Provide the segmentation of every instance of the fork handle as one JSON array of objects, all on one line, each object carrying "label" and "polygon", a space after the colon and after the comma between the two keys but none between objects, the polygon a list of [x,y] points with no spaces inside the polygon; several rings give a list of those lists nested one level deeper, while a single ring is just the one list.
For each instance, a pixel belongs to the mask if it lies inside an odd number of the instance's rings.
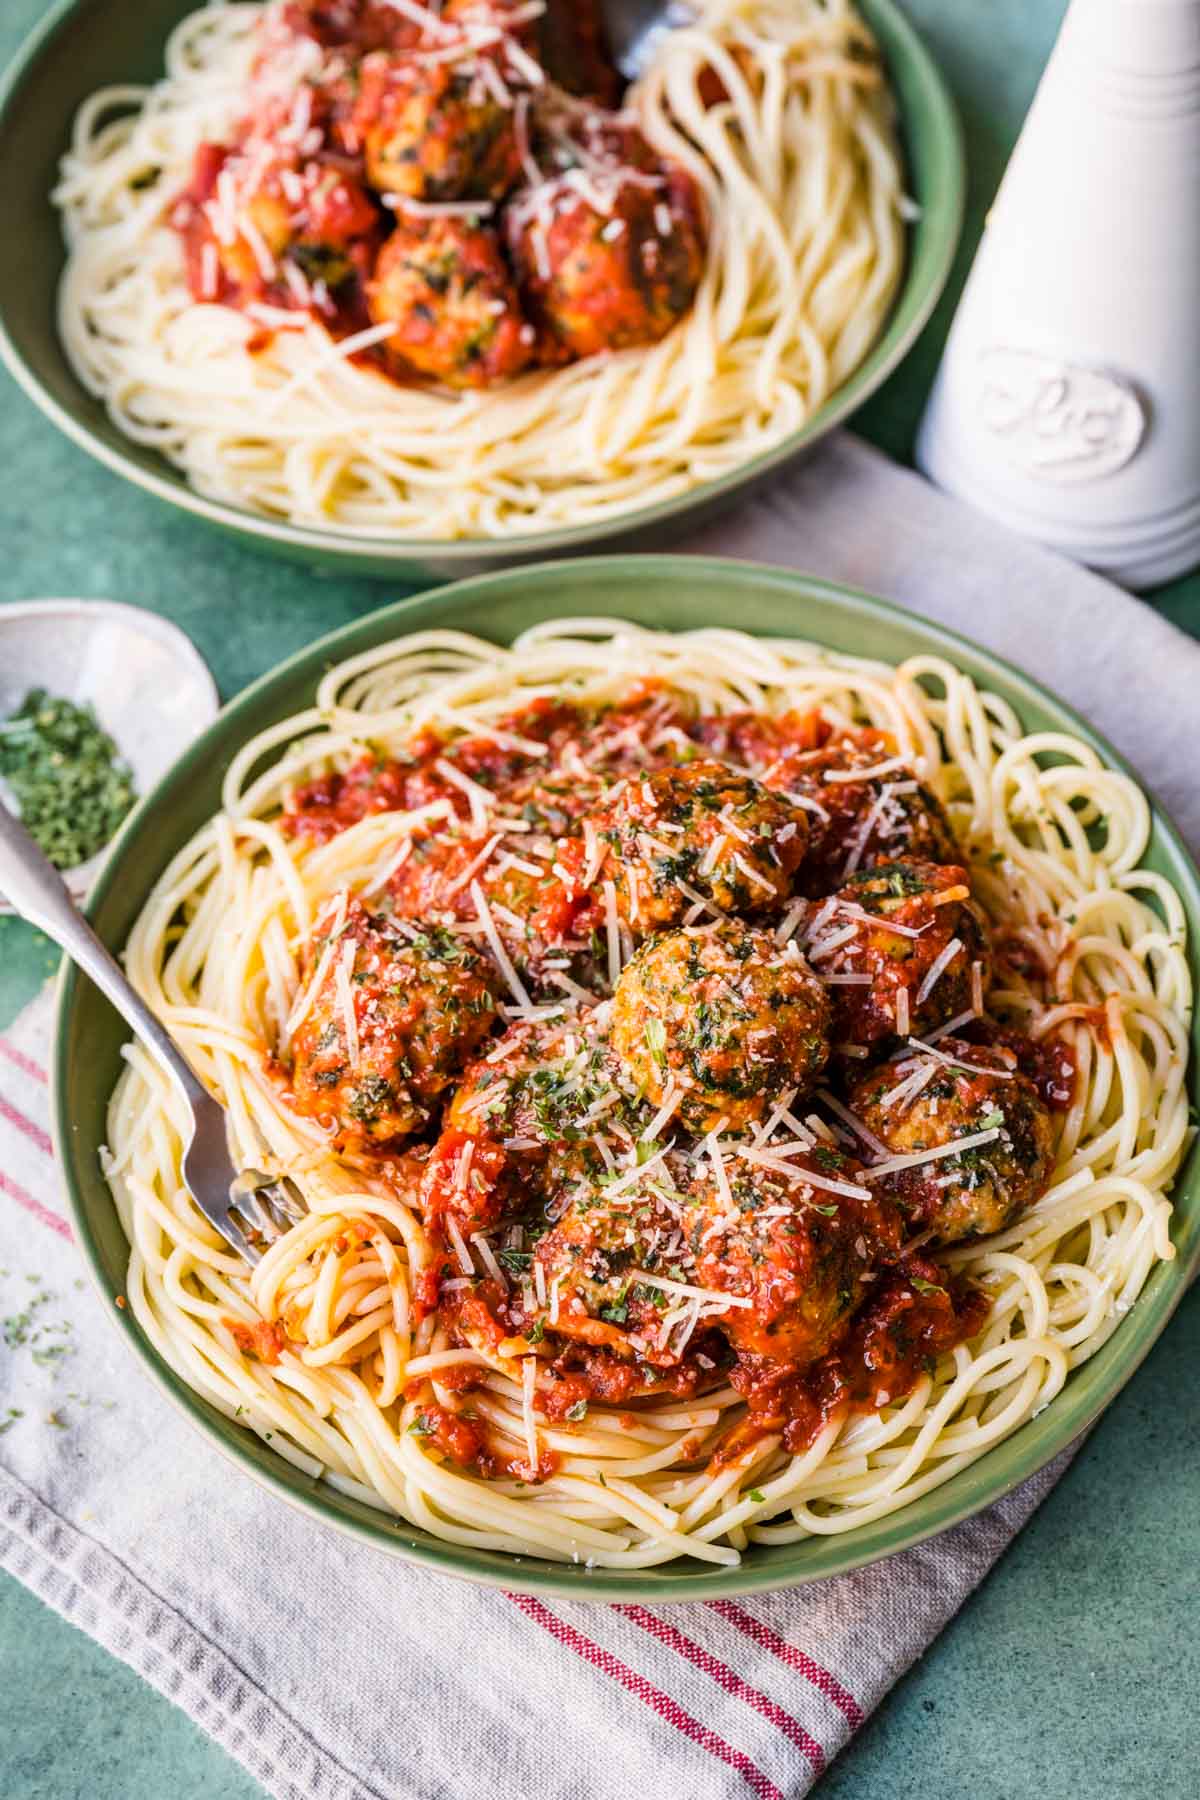
[{"label": "fork handle", "polygon": [[206,1102],[207,1092],[162,1025],[128,981],[122,969],[77,908],[61,876],[20,823],[0,801],[0,889],[21,916],[51,937],[75,964],[87,974],[192,1102]]}]

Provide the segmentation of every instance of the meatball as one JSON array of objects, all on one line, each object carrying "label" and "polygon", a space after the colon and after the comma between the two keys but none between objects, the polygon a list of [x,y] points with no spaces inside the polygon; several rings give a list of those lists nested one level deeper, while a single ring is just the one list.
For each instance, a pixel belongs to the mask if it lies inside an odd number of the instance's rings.
[{"label": "meatball", "polygon": [[800,890],[811,896],[823,896],[861,868],[902,858],[951,865],[959,862],[960,852],[940,802],[907,768],[894,766],[896,760],[879,733],[838,740],[818,749],[785,752],[762,776],[765,786],[783,791],[809,811],[811,841],[799,882]]},{"label": "meatball", "polygon": [[560,1198],[581,1172],[604,1173],[604,1164],[593,1134],[627,1118],[638,1126],[639,1114],[616,1089],[612,1067],[593,1012],[566,1019],[516,1023],[465,1073],[446,1111],[443,1128],[426,1172],[423,1202],[430,1214],[449,1213],[467,1230],[487,1230]]},{"label": "meatball", "polygon": [[864,1184],[860,1165],[831,1147],[820,1144],[787,1157],[794,1174],[726,1158],[727,1197],[717,1179],[698,1178],[691,1197],[687,1237],[695,1253],[695,1283],[750,1304],[733,1306],[719,1316],[720,1328],[737,1351],[804,1366],[826,1353],[866,1294],[875,1263],[895,1257],[900,1243],[900,1220],[889,1200]]},{"label": "meatball", "polygon": [[477,69],[485,57],[495,69],[495,59],[482,48],[464,65],[379,52],[367,56],[360,65],[359,94],[352,121],[364,149],[368,180],[378,189],[421,202],[501,199],[517,180],[522,168],[512,104],[504,105]]},{"label": "meatball", "polygon": [[507,213],[509,245],[526,303],[540,330],[543,360],[560,361],[658,341],[688,312],[702,277],[705,257],[705,232],[698,192],[684,170],[658,156],[636,126],[552,92],[539,95],[532,157],[544,179],[516,195]]},{"label": "meatball", "polygon": [[292,1089],[297,1110],[327,1125],[342,1148],[358,1152],[389,1149],[428,1124],[441,1097],[489,1033],[497,1012],[494,975],[488,963],[460,938],[437,929],[409,933],[351,901],[339,928],[333,914],[309,943],[302,980],[318,984],[310,1006],[291,1039]]},{"label": "meatball", "polygon": [[382,247],[366,291],[371,319],[395,327],[385,342],[386,357],[397,373],[428,378],[453,388],[482,387],[518,375],[530,359],[532,333],[523,321],[517,296],[494,233],[467,220],[446,217],[399,225]]},{"label": "meatball", "polygon": [[262,169],[255,153],[241,154],[207,143],[196,151],[190,188],[170,215],[182,235],[190,289],[197,300],[242,303],[271,293],[282,302],[293,298],[286,267],[290,263],[313,289],[316,302],[330,305],[337,290],[368,271],[379,237],[379,212],[372,198],[354,178],[317,160],[301,162],[277,155]]},{"label": "meatball", "polygon": [[580,1167],[580,1180],[563,1185],[569,1202],[558,1221],[538,1241],[534,1255],[548,1299],[547,1325],[560,1337],[614,1351],[618,1356],[642,1358],[661,1368],[678,1363],[685,1343],[681,1327],[687,1311],[679,1285],[689,1280],[690,1258],[680,1225],[681,1199],[666,1168],[657,1167],[631,1187],[614,1183],[611,1195],[596,1186],[595,1173]]},{"label": "meatball", "polygon": [[1051,1114],[1011,1049],[981,1046],[948,1036],[938,1041],[937,1054],[905,1052],[880,1066],[851,1089],[847,1102],[860,1119],[895,1155],[914,1154],[991,1132],[991,1139],[958,1152],[883,1175],[871,1184],[897,1204],[913,1230],[928,1232],[942,1244],[1001,1231],[1042,1195],[1053,1165],[1054,1131]]},{"label": "meatball", "polygon": [[919,1036],[971,1009],[986,990],[990,974],[990,958],[982,924],[963,868],[912,861],[887,863],[862,872],[814,910],[808,929],[807,953],[815,970],[833,986],[835,1045],[870,1051],[896,1037]]},{"label": "meatball", "polygon": [[586,185],[575,186],[568,175],[517,200],[508,213],[509,246],[526,309],[540,332],[543,358],[552,363],[658,342],[687,314],[695,298],[704,269],[705,243],[698,201],[688,177],[678,170],[656,178],[658,186],[632,181],[619,170],[611,174],[589,172]]},{"label": "meatball", "polygon": [[606,847],[601,874],[614,882],[619,913],[638,937],[680,924],[693,907],[704,901],[720,912],[770,914],[781,912],[792,892],[793,875],[805,851],[808,828],[804,812],[716,761],[699,760],[658,769],[621,783],[593,814],[594,828]]},{"label": "meatball", "polygon": [[590,935],[603,924],[598,903],[584,886],[586,854],[573,840],[564,844],[532,834],[497,841],[466,830],[440,833],[420,843],[389,884],[396,913],[417,921],[433,917],[448,923],[476,921],[479,911],[476,895],[482,893],[495,928],[513,964],[533,986],[547,986],[557,998],[568,988],[571,970],[585,983],[596,974],[590,954]]},{"label": "meatball", "polygon": [[627,1073],[657,1107],[662,1105],[669,1089],[678,1093],[676,1116],[687,1129],[700,1136],[720,1126],[741,1133],[760,1121],[784,1091],[811,1089],[828,1059],[831,1006],[826,991],[791,941],[782,950],[770,932],[732,921],[715,926],[677,931],[646,942],[621,974],[613,1004],[610,1040]]}]

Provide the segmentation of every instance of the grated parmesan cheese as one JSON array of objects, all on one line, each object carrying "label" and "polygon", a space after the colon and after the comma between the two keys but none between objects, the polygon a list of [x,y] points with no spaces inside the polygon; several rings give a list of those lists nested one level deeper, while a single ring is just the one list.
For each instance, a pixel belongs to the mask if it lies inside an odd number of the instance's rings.
[{"label": "grated parmesan cheese", "polygon": [[994,1141],[1001,1136],[1002,1127],[994,1127],[953,1140],[948,1144],[909,1154],[896,1156],[883,1163],[874,1165],[865,1172],[867,1180],[874,1180],[884,1175],[952,1156]]},{"label": "grated parmesan cheese", "polygon": [[944,947],[926,973],[916,994],[916,1006],[921,1006],[932,992],[949,966],[964,947],[961,939],[956,936]]},{"label": "grated parmesan cheese", "polygon": [[468,800],[473,825],[481,829],[486,828],[491,810],[495,804],[495,797],[488,790],[458,769],[445,758],[437,758],[433,765],[434,770],[445,780],[464,794]]},{"label": "grated parmesan cheese", "polygon": [[532,1014],[535,1010],[529,994],[522,983],[504,947],[486,898],[478,881],[474,880],[470,885],[470,893],[494,959],[514,995],[519,1007]]},{"label": "grated parmesan cheese", "polygon": [[444,1220],[446,1231],[460,1269],[464,1276],[475,1277],[476,1270],[459,1225],[451,1216],[447,1215]]},{"label": "grated parmesan cheese", "polygon": [[357,944],[352,940],[343,944],[342,951],[335,970],[336,992],[346,1040],[348,1062],[351,1069],[357,1070],[360,1059],[360,1042],[351,981],[357,950]]},{"label": "grated parmesan cheese", "polygon": [[485,1236],[481,1233],[473,1233],[470,1241],[477,1251],[490,1277],[503,1288],[507,1287],[507,1279],[502,1268]]}]

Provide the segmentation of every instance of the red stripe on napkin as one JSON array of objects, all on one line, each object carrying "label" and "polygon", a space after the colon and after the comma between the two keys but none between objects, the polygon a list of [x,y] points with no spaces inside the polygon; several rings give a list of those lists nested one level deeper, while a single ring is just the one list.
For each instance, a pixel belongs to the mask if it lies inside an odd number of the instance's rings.
[{"label": "red stripe on napkin", "polygon": [[738,1772],[760,1800],[784,1800],[782,1793],[751,1760],[689,1714],[675,1701],[634,1670],[560,1618],[533,1597],[510,1594],[510,1598],[518,1608],[591,1666],[598,1669],[644,1703],[662,1719],[713,1756]]},{"label": "red stripe on napkin", "polygon": [[67,1222],[48,1208],[0,1170],[0,1193],[4,1193],[43,1224],[70,1240],[73,1234]]},{"label": "red stripe on napkin", "polygon": [[28,1138],[47,1155],[53,1155],[51,1139],[44,1129],[38,1125],[0,1095],[0,1119],[3,1119]]},{"label": "red stripe on napkin", "polygon": [[43,1084],[48,1084],[48,1075],[35,1061],[17,1047],[3,1038],[0,1038],[0,1056],[4,1057],[14,1066],[31,1078]]},{"label": "red stripe on napkin", "polygon": [[855,1730],[863,1723],[864,1715],[853,1695],[828,1671],[818,1664],[806,1653],[791,1645],[775,1630],[732,1601],[719,1600],[709,1602],[713,1610],[749,1638],[759,1647],[767,1650],[814,1685],[840,1710]]},{"label": "red stripe on napkin", "polygon": [[816,1774],[825,1769],[825,1755],[821,1746],[801,1724],[768,1696],[745,1681],[724,1663],[673,1626],[641,1605],[622,1605],[616,1610],[713,1678],[726,1693],[743,1701],[777,1728],[808,1757]]}]

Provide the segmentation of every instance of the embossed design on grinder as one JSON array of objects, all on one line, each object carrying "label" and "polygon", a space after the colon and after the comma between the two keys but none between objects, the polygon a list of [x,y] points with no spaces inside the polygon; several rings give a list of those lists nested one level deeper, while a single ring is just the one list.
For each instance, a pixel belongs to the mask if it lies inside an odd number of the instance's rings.
[{"label": "embossed design on grinder", "polygon": [[976,401],[979,420],[998,441],[1009,460],[1026,474],[1054,483],[1081,483],[1112,474],[1130,461],[1142,442],[1147,422],[1145,407],[1131,383],[1115,373],[1008,346],[991,346],[978,354]]}]

